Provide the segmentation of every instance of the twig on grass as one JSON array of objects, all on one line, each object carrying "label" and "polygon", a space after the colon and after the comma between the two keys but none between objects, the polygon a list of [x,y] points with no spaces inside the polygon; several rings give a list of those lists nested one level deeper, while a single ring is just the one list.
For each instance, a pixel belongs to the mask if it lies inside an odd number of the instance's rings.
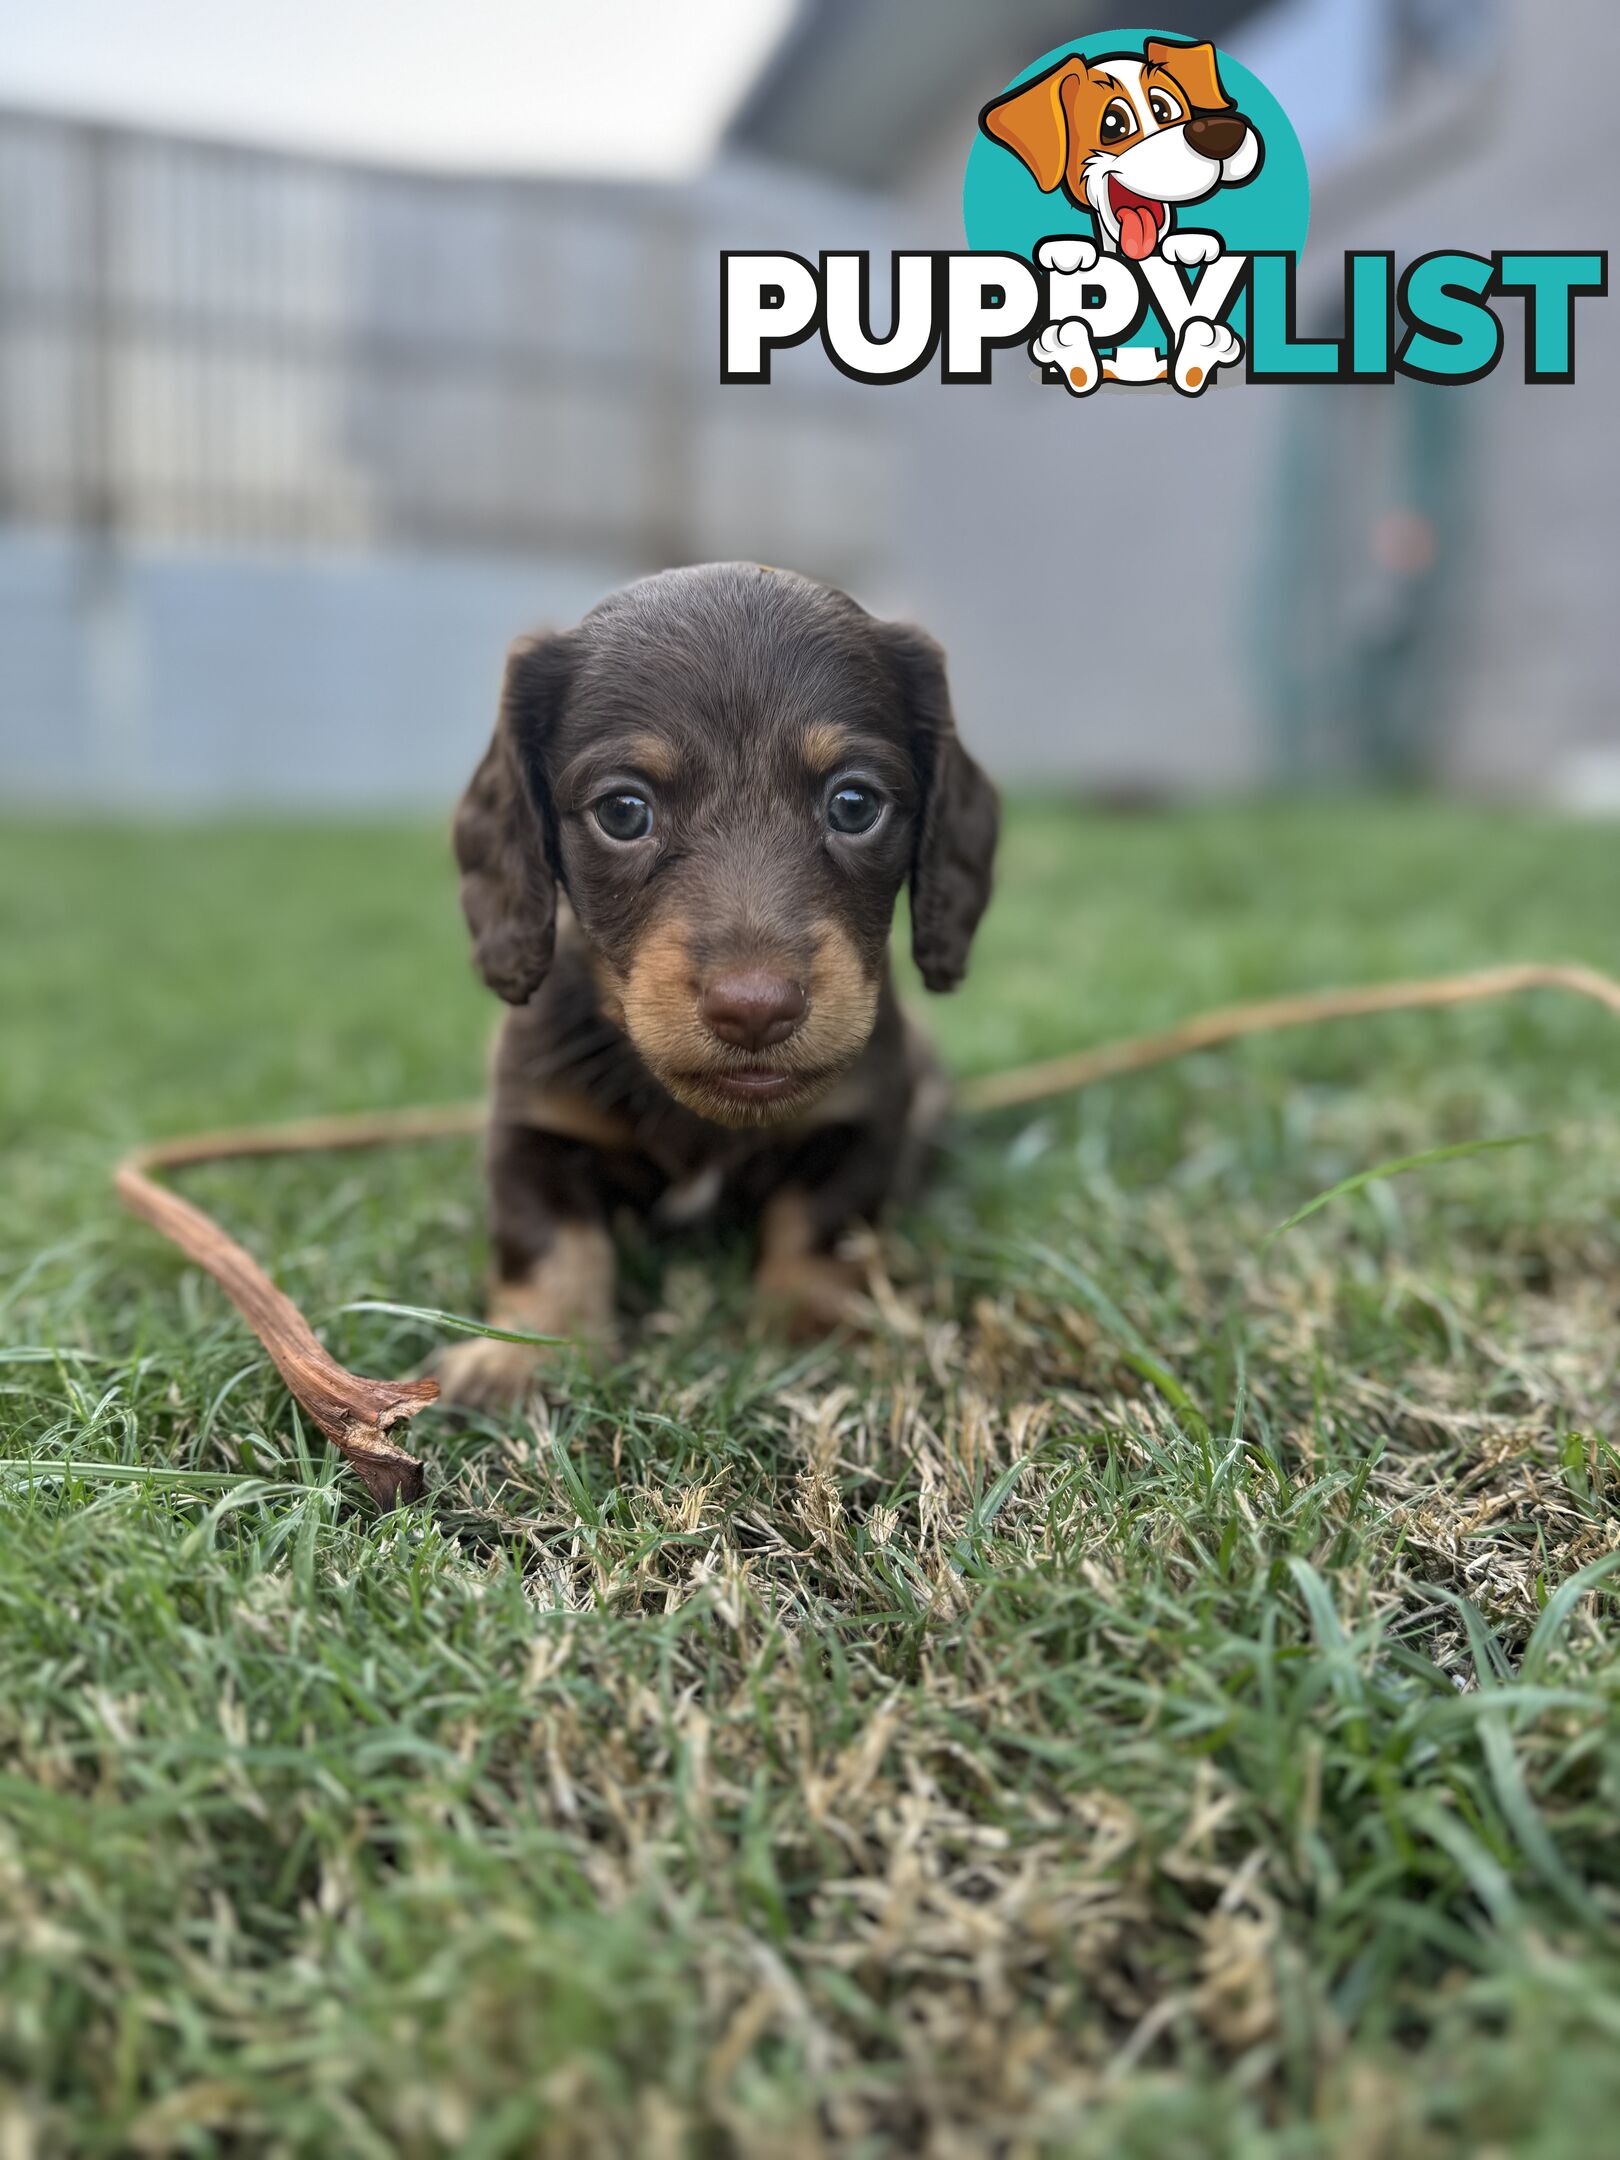
[{"label": "twig on grass", "polygon": [[1026,1105],[1241,1038],[1335,1019],[1376,1015],[1400,1010],[1448,1007],[1540,988],[1558,988],[1591,998],[1620,1016],[1620,981],[1582,965],[1525,963],[1430,979],[1299,994],[1211,1010],[1162,1031],[1131,1037],[966,1083],[959,1093],[963,1107],[975,1114]]},{"label": "twig on grass", "polygon": [[375,1500],[385,1508],[421,1497],[424,1479],[423,1462],[397,1446],[389,1434],[439,1396],[436,1380],[382,1381],[351,1373],[330,1356],[298,1309],[249,1255],[202,1210],[157,1182],[152,1173],[216,1160],[292,1152],[367,1147],[477,1131],[484,1115],[481,1106],[463,1105],[428,1111],[408,1111],[190,1136],[138,1150],[119,1165],[113,1182],[124,1202],[218,1281],[268,1352],[297,1402],[354,1468]]}]

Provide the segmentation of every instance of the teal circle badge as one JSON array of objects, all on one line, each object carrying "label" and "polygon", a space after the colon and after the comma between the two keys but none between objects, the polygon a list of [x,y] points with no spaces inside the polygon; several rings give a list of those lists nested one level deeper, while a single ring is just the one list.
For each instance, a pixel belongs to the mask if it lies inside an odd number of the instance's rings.
[{"label": "teal circle badge", "polygon": [[1013,253],[1032,260],[1041,241],[1067,235],[1092,241],[1101,251],[1139,262],[1159,250],[1172,232],[1214,233],[1228,254],[1303,250],[1309,218],[1309,181],[1298,138],[1282,107],[1253,72],[1209,43],[1139,27],[1087,34],[1042,54],[986,102],[967,160],[962,199],[969,248]]}]

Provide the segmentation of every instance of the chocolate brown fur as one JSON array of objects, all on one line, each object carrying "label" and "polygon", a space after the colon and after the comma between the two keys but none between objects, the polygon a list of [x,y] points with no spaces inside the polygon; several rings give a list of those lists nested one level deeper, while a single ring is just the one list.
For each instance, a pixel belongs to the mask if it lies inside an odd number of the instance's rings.
[{"label": "chocolate brown fur", "polygon": [[[988,897],[998,818],[995,792],[956,738],[940,649],[918,629],[876,621],[840,592],[754,565],[712,565],[650,577],[603,602],[573,631],[521,641],[510,656],[495,736],[457,812],[455,841],[475,959],[490,986],[513,1006],[498,1044],[488,1156],[497,1313],[522,1312],[525,1331],[563,1334],[599,1324],[606,1292],[595,1264],[587,1316],[563,1258],[604,1252],[613,1211],[624,1205],[678,1219],[699,1202],[761,1229],[761,1288],[824,1324],[838,1316],[836,1246],[852,1224],[873,1222],[912,1166],[941,1093],[929,1054],[898,1008],[887,957],[899,889],[910,883],[914,958],[930,989],[954,988]],[[472,1342],[447,1359],[447,1394],[493,1401],[520,1392],[534,1359]],[[615,840],[598,819],[599,806],[627,794],[649,808],[651,832]],[[828,803],[843,788],[881,805],[870,831],[836,831]]]}]

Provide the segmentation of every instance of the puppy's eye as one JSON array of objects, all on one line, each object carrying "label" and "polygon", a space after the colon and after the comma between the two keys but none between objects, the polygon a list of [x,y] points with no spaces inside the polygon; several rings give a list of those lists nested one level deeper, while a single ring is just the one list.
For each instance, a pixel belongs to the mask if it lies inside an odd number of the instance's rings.
[{"label": "puppy's eye", "polygon": [[1173,98],[1163,91],[1155,90],[1149,96],[1149,107],[1155,121],[1162,126],[1168,125],[1182,117],[1180,108]]},{"label": "puppy's eye", "polygon": [[828,823],[834,832],[848,836],[866,833],[876,825],[884,807],[882,799],[872,788],[852,783],[839,787],[828,800],[826,815]]},{"label": "puppy's eye", "polygon": [[611,839],[618,842],[632,842],[648,836],[653,829],[653,815],[651,806],[645,798],[633,792],[625,791],[607,795],[594,804],[593,813],[600,829]]},{"label": "puppy's eye", "polygon": [[1104,145],[1112,144],[1135,132],[1137,127],[1136,117],[1132,109],[1122,99],[1114,99],[1105,110],[1100,125],[1100,138]]}]

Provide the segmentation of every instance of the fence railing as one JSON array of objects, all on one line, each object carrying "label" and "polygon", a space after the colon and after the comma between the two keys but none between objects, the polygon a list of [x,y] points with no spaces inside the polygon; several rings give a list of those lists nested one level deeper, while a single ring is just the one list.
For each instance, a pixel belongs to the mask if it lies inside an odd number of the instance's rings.
[{"label": "fence railing", "polygon": [[825,553],[841,529],[854,545],[873,468],[869,427],[852,400],[773,387],[768,442],[746,400],[717,398],[711,350],[716,248],[698,199],[678,192],[396,172],[19,113],[0,113],[0,518],[197,543],[421,544],[500,549],[561,549],[656,561],[706,553],[738,527],[785,552]]}]

